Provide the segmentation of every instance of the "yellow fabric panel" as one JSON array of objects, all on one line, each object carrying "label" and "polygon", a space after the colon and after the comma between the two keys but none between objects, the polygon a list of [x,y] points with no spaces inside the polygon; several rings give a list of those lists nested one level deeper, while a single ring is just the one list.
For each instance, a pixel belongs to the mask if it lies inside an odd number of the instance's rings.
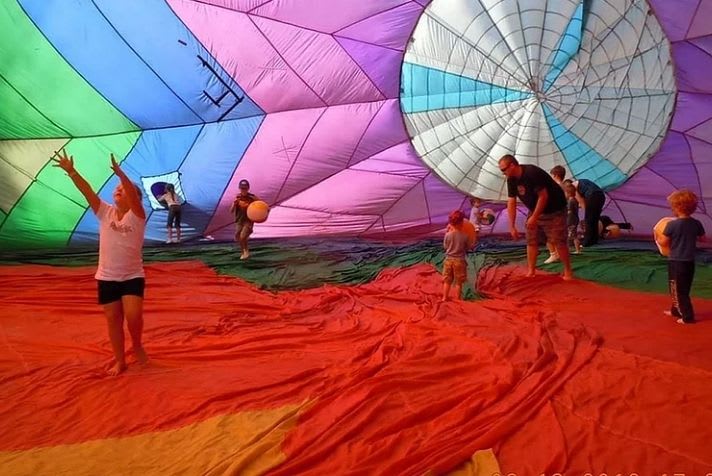
[{"label": "yellow fabric panel", "polygon": [[54,476],[65,475],[203,475],[236,474],[246,475],[261,474],[284,461],[281,445],[287,433],[296,426],[298,415],[308,405],[304,403],[270,410],[244,412],[214,417],[204,421],[173,430],[148,433],[134,436],[100,440],[20,451],[0,452],[0,466],[3,476],[50,474]]},{"label": "yellow fabric panel", "polygon": [[448,476],[491,476],[501,474],[499,464],[496,457],[491,449],[477,451],[470,460],[464,463],[461,467],[454,471],[449,473]]}]

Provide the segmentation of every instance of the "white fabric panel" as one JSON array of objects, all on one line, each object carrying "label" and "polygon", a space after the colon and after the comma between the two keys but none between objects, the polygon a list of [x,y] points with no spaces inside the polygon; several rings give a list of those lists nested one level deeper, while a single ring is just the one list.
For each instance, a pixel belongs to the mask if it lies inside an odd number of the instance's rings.
[{"label": "white fabric panel", "polygon": [[493,21],[502,38],[524,71],[525,78],[529,78],[531,74],[529,67],[529,59],[527,55],[525,39],[523,33],[523,27],[519,10],[518,0],[479,0]]},{"label": "white fabric panel", "polygon": [[49,161],[56,151],[61,149],[68,139],[47,139],[45,140],[10,140],[0,141],[0,210],[7,212],[11,209],[40,171]]},{"label": "white fabric panel", "polygon": [[[412,62],[467,76],[483,82],[532,93],[527,99],[514,103],[488,104],[462,110],[430,111],[407,115],[406,123],[417,151],[439,176],[462,191],[490,199],[502,198],[503,177],[497,166],[498,159],[505,153],[514,153],[522,163],[534,163],[547,170],[556,165],[567,165],[569,159],[579,175],[595,167],[601,171],[595,162],[599,156],[611,164],[610,175],[616,168],[624,174],[632,174],[657,150],[670,122],[675,100],[675,83],[670,57],[670,45],[646,0],[593,0],[585,3],[583,33],[579,52],[567,63],[550,88],[542,90],[544,78],[550,73],[556,50],[581,0],[434,0],[417,26],[414,36],[418,39],[405,57]],[[550,110],[561,127],[556,134],[568,133],[555,142],[543,106]],[[563,153],[558,149],[576,138],[583,141]],[[431,46],[418,45],[424,34],[432,36]],[[581,155],[587,146],[597,153]],[[464,32],[464,42],[455,37]]]}]

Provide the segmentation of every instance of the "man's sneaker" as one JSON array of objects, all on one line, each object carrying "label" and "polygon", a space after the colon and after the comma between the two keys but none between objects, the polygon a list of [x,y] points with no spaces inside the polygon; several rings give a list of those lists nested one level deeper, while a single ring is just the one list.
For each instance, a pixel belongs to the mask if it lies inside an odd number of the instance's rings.
[{"label": "man's sneaker", "polygon": [[558,255],[550,255],[544,262],[544,264],[549,264],[560,261],[560,259]]}]

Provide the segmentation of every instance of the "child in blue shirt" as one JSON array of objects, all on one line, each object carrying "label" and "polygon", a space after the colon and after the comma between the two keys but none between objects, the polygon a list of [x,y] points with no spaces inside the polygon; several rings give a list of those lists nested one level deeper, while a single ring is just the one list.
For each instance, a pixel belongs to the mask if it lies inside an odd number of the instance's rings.
[{"label": "child in blue shirt", "polygon": [[672,210],[677,218],[666,225],[661,238],[661,245],[670,247],[670,253],[668,257],[668,267],[669,287],[672,300],[671,309],[666,314],[676,317],[678,323],[683,324],[695,323],[694,312],[690,297],[690,293],[695,271],[695,264],[696,242],[704,240],[705,231],[701,222],[691,216],[697,208],[698,198],[692,191],[682,189],[674,192],[667,198]]}]

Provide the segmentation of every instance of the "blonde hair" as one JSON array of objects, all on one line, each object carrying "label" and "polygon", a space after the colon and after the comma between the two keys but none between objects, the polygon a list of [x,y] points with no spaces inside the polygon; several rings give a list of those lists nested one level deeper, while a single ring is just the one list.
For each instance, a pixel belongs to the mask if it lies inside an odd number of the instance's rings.
[{"label": "blonde hair", "polygon": [[670,194],[667,199],[673,211],[679,212],[686,215],[690,215],[695,212],[698,204],[698,197],[692,191],[685,189],[681,189]]}]

